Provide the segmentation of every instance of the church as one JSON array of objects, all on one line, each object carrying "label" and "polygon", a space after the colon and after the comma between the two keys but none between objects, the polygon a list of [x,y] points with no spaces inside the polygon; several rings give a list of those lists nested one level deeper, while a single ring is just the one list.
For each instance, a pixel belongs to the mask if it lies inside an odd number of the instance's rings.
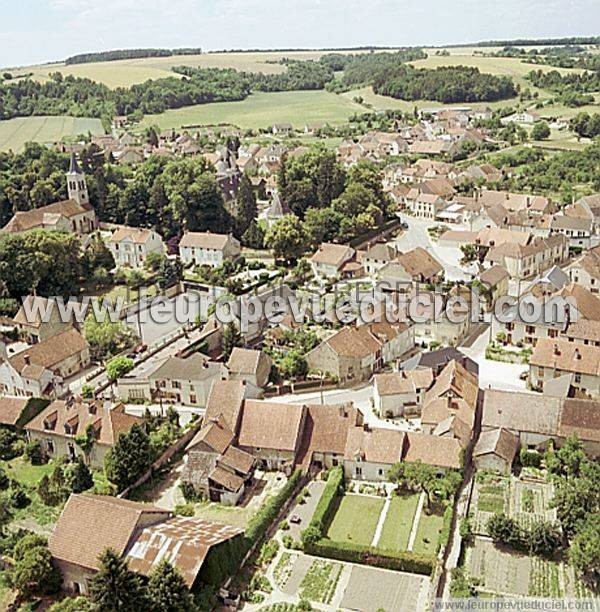
[{"label": "church", "polygon": [[98,221],[89,200],[89,196],[86,183],[85,176],[78,163],[74,153],[72,153],[69,170],[66,175],[67,183],[68,199],[45,206],[27,211],[17,211],[8,223],[0,231],[8,233],[17,233],[35,229],[67,231],[81,235],[92,233],[98,226]]}]

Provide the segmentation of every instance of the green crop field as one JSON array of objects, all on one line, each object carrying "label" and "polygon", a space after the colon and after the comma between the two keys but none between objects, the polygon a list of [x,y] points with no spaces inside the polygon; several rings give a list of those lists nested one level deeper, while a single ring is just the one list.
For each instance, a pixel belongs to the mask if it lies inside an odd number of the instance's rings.
[{"label": "green crop field", "polygon": [[319,91],[302,91],[252,94],[245,100],[237,102],[224,102],[198,105],[167,111],[158,115],[147,115],[141,123],[140,128],[156,124],[160,129],[178,128],[182,126],[197,125],[230,124],[243,128],[255,128],[268,127],[275,123],[290,123],[299,130],[307,123],[319,122],[323,123],[338,124],[345,122],[351,114],[365,112],[365,108],[349,99],[321,90]]},{"label": "green crop field", "polygon": [[45,144],[57,142],[65,138],[85,134],[89,131],[93,134],[100,134],[104,131],[100,120],[89,118],[77,118],[65,116],[55,116],[49,117],[43,116],[35,117],[23,117],[0,121],[0,150],[5,151],[11,149],[16,152],[22,150],[26,142],[37,142]]}]

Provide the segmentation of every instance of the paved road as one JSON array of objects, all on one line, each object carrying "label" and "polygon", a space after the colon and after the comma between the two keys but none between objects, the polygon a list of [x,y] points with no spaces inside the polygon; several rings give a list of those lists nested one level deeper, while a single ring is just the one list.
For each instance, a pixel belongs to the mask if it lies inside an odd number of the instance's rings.
[{"label": "paved road", "polygon": [[199,314],[206,316],[208,308],[213,298],[208,294],[204,295],[197,292],[187,292],[170,299],[155,302],[156,305],[137,314],[130,314],[124,322],[139,335],[144,343],[150,345],[174,332],[186,324],[194,322]]}]

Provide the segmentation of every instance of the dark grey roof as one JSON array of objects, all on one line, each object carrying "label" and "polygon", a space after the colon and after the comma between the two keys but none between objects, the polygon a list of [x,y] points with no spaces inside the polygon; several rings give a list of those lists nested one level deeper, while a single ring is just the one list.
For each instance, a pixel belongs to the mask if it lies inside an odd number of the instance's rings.
[{"label": "dark grey roof", "polygon": [[82,174],[82,170],[81,170],[74,152],[71,152],[70,165],[69,169],[69,173],[73,173]]}]

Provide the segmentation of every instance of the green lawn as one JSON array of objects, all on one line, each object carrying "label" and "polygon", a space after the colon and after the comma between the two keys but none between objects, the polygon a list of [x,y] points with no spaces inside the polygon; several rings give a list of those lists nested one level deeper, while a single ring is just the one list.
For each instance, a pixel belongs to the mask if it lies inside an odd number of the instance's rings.
[{"label": "green lawn", "polygon": [[248,507],[232,506],[227,506],[216,503],[202,503],[196,505],[196,511],[195,516],[202,519],[213,521],[245,529],[254,512]]},{"label": "green lawn", "polygon": [[177,128],[192,125],[232,124],[244,129],[250,128],[254,129],[268,127],[275,123],[291,123],[296,129],[302,129],[304,124],[317,122],[335,124],[344,123],[351,114],[364,112],[365,108],[349,99],[324,91],[294,91],[292,92],[260,93],[251,94],[246,100],[235,102],[223,102],[191,106],[167,111],[158,115],[147,115],[137,128],[142,130],[151,125],[157,125],[160,129]]},{"label": "green lawn", "polygon": [[384,499],[351,494],[347,494],[343,498],[327,533],[327,537],[335,541],[347,541],[366,546],[370,546],[384,503]]},{"label": "green lawn", "polygon": [[88,118],[77,118],[65,116],[56,116],[50,117],[41,116],[37,117],[22,117],[0,121],[0,150],[5,151],[11,149],[16,152],[21,151],[25,143],[30,141],[45,144],[50,144],[66,138],[88,133],[97,134],[104,133],[100,119]]},{"label": "green lawn", "polygon": [[378,544],[377,545],[380,549],[403,551],[407,549],[411,529],[414,516],[420,495],[418,493],[404,496],[394,496],[391,501]]},{"label": "green lawn", "polygon": [[428,555],[434,555],[436,554],[439,537],[442,528],[443,520],[442,515],[433,514],[427,515],[423,509],[420,517],[417,532],[413,548],[414,553]]},{"label": "green lawn", "polygon": [[55,466],[54,462],[50,462],[44,465],[34,466],[22,456],[9,461],[0,461],[0,466],[6,473],[9,477],[17,481],[21,484],[27,486],[36,486],[44,475],[50,476]]}]

